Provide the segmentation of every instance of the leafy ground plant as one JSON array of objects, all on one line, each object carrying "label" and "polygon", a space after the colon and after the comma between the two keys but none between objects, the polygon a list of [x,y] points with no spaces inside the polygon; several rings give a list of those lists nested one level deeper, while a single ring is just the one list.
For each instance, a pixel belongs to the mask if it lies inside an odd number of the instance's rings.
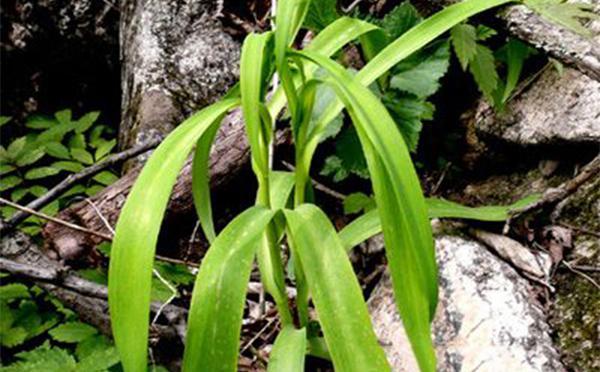
[{"label": "leafy ground plant", "polygon": [[[372,329],[362,293],[346,253],[350,247],[382,230],[396,302],[419,366],[424,371],[435,371],[436,362],[429,328],[437,303],[437,275],[429,217],[434,215],[492,219],[507,216],[503,210],[475,211],[442,201],[425,201],[406,141],[385,104],[368,86],[375,83],[426,98],[430,86],[417,88],[396,66],[404,60],[410,69],[410,57],[471,16],[511,0],[467,0],[451,6],[414,26],[397,38],[373,24],[344,16],[325,26],[303,51],[291,48],[311,4],[306,0],[283,0],[278,2],[275,30],[247,36],[243,45],[240,67],[240,83],[226,97],[187,119],[165,139],[147,162],[129,196],[117,225],[109,269],[109,302],[114,336],[125,371],[144,371],[147,367],[149,307],[151,296],[153,262],[160,227],[174,182],[188,155],[194,150],[194,200],[203,230],[211,245],[203,260],[193,290],[183,363],[184,371],[236,371],[240,336],[246,289],[255,258],[266,290],[276,302],[283,329],[274,344],[269,370],[304,370],[304,353],[316,353],[319,345],[319,355],[328,355],[337,371],[384,371],[390,368]],[[318,144],[330,131],[330,124],[345,107],[365,157],[373,188],[376,208],[369,212],[370,223],[358,221],[350,233],[338,234],[324,212],[311,202],[310,164]],[[241,104],[251,151],[251,163],[258,185],[256,204],[240,214],[217,234],[213,225],[208,182],[208,161],[211,144],[224,114]],[[275,120],[286,104],[295,146],[295,172],[273,172],[271,146]],[[370,61],[359,72],[351,72],[330,57],[348,43],[358,38]],[[292,307],[285,291],[286,277],[280,244],[286,241],[291,253],[291,270],[298,291]],[[270,100],[265,97],[275,72],[281,84]],[[316,99],[323,86],[331,91],[320,111],[314,110],[325,98]],[[309,319],[309,297],[314,305],[319,319]],[[320,323],[318,332],[307,326],[311,320]]]},{"label": "leafy ground plant", "polygon": [[[2,179],[0,192],[15,203],[20,203],[43,195],[47,192],[53,178],[79,172],[86,167],[101,161],[111,153],[116,144],[116,139],[106,139],[106,132],[110,133],[110,128],[97,122],[100,112],[90,112],[76,119],[72,117],[72,110],[66,109],[57,112],[51,117],[36,115],[29,117],[25,123],[27,131],[23,136],[14,139],[5,147],[0,145],[0,175]],[[41,211],[49,215],[55,215],[61,206],[75,196],[81,195],[92,196],[119,178],[108,169],[94,176],[93,179],[83,184],[77,184],[67,191],[58,199],[44,207]],[[23,231],[35,235],[40,231],[44,221],[31,215],[20,227]],[[5,206],[0,208],[3,219],[7,219],[16,211],[12,207]],[[11,119],[4,117],[0,125],[11,125]]]},{"label": "leafy ground plant", "polygon": [[[113,344],[95,328],[77,320],[76,314],[63,306],[60,302],[35,286],[27,286],[21,283],[13,282],[0,286],[0,311],[2,315],[0,323],[0,344],[3,348],[3,366],[0,370],[7,372],[36,371],[105,371],[119,364],[119,355]],[[4,282],[11,278],[3,277]]]}]

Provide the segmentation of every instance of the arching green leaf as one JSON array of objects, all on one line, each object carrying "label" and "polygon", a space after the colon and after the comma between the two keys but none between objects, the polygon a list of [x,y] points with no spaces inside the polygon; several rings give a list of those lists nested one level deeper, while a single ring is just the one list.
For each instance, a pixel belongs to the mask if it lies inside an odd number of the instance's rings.
[{"label": "arching green leaf", "polygon": [[313,205],[305,204],[298,207],[293,211],[284,210],[296,255],[302,263],[306,277],[335,369],[339,371],[383,371],[390,370],[384,353],[375,336],[358,281],[355,276],[351,264],[331,223],[320,209]]},{"label": "arching green leaf", "polygon": [[239,343],[245,296],[254,257],[266,227],[274,216],[275,212],[262,207],[252,207],[235,218],[217,237],[204,258],[195,282],[188,319],[188,330],[182,370],[191,372],[200,371],[223,371],[232,372],[237,370]]},{"label": "arching green leaf", "polygon": [[270,354],[269,362],[267,372],[304,372],[305,358],[307,344],[305,328],[300,329],[296,329],[292,326],[285,326],[280,332],[276,339]]},{"label": "arching green leaf", "polygon": [[120,215],[112,248],[109,270],[109,302],[114,339],[120,353],[124,369],[129,372],[141,372],[146,370],[151,281],[154,256],[159,230],[172,188],[179,172],[198,138],[212,126],[218,124],[218,119],[239,102],[236,98],[218,102],[202,110],[188,119],[173,131],[154,152],[146,164],[132,189]]}]

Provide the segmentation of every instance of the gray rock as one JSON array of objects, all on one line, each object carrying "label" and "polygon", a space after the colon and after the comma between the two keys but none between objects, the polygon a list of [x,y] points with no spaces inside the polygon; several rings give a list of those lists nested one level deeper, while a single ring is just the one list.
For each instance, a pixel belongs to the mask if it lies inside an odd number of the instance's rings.
[{"label": "gray rock", "polygon": [[566,68],[561,76],[553,69],[549,69],[542,74],[539,79],[507,104],[505,112],[497,113],[487,104],[482,102],[477,110],[475,118],[475,128],[479,137],[484,138],[495,138],[504,141],[521,145],[549,145],[571,143],[600,143],[600,82],[592,79],[574,69]]},{"label": "gray rock", "polygon": [[[508,265],[489,253],[481,244],[458,237],[444,236],[436,238],[436,248],[439,267],[440,296],[437,314],[432,326],[438,360],[438,371],[564,371],[563,367],[553,346],[545,316],[530,293],[530,285]],[[418,370],[394,302],[390,279],[386,275],[375,289],[369,300],[369,307],[376,333],[387,354],[388,359],[396,371],[414,371]]]}]

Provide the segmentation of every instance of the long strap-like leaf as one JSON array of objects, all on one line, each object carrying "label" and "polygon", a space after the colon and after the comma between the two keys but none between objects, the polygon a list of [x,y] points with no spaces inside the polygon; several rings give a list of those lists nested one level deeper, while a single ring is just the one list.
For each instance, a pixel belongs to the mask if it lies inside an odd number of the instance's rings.
[{"label": "long strap-like leaf", "polygon": [[320,209],[314,205],[304,204],[292,211],[284,210],[296,255],[301,261],[333,363],[336,371],[388,371],[389,367],[384,353],[375,336],[360,287],[353,271],[351,264],[331,223]]},{"label": "long strap-like leaf", "polygon": [[237,99],[228,99],[212,105],[202,110],[188,119],[173,131],[154,152],[144,167],[131,191],[119,217],[113,242],[109,270],[109,303],[114,339],[120,353],[123,366],[127,372],[141,372],[146,370],[147,364],[149,313],[152,267],[159,230],[172,188],[185,161],[199,137],[213,126],[219,124],[218,118],[239,103]]},{"label": "long strap-like leaf", "polygon": [[292,326],[285,326],[280,332],[276,339],[271,352],[267,372],[304,372],[305,368],[305,359],[307,343],[306,336],[306,328],[296,329]]},{"label": "long strap-like leaf", "polygon": [[437,275],[433,247],[433,241],[425,204],[419,181],[407,148],[396,125],[383,105],[371,91],[360,84],[341,66],[332,60],[310,52],[295,52],[309,59],[328,71],[337,94],[344,103],[356,127],[368,164],[386,243],[386,250],[397,304],[403,319],[407,333],[422,371],[435,371],[435,356],[430,336],[430,324],[437,301]]},{"label": "long strap-like leaf", "polygon": [[[533,202],[539,198],[539,194],[533,194],[510,205],[500,206],[469,207],[450,201],[444,199],[428,198],[426,200],[429,218],[455,218],[494,222],[505,221],[508,217],[510,211],[518,209]],[[366,240],[375,235],[381,233],[381,224],[379,216],[379,212],[375,209],[370,211],[359,217],[343,228],[339,233],[340,238],[345,248],[349,250]]]},{"label": "long strap-like leaf", "polygon": [[195,282],[188,319],[188,330],[184,355],[183,369],[190,372],[201,371],[218,371],[231,372],[237,369],[239,342],[246,290],[254,257],[266,227],[276,213],[263,207],[252,207],[235,218],[217,237],[204,258]]}]

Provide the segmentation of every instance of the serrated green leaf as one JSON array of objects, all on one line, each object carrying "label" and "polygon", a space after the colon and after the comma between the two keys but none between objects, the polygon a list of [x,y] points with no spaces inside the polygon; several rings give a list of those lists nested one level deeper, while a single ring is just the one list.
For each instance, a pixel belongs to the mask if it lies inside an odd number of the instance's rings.
[{"label": "serrated green leaf", "polygon": [[[319,319],[335,369],[341,371],[385,371],[390,369],[384,353],[375,336],[359,284],[354,274],[351,264],[331,223],[323,212],[315,206],[306,203],[293,211],[284,210],[296,255],[300,260],[305,273]],[[356,335],[360,335],[360,343],[355,339]]]},{"label": "serrated green leaf", "polygon": [[77,366],[76,371],[84,372],[88,372],[105,371],[114,366],[119,362],[120,358],[118,352],[115,347],[110,346],[103,349],[98,349],[92,352],[79,361],[79,363]]},{"label": "serrated green leaf", "polygon": [[7,149],[7,156],[11,159],[16,160],[24,149],[27,141],[27,137],[21,137],[16,139],[10,143]]},{"label": "serrated green leaf", "polygon": [[555,23],[582,35],[590,36],[592,34],[589,29],[582,25],[581,19],[585,19],[589,20],[600,19],[600,15],[594,13],[594,5],[581,2],[566,2],[563,0],[524,0],[525,5],[551,22]]},{"label": "serrated green leaf", "polygon": [[30,165],[31,165],[41,159],[45,154],[44,149],[32,149],[30,150],[22,153],[18,158],[15,164],[19,167],[24,167]]},{"label": "serrated green leaf", "polygon": [[57,121],[61,124],[66,125],[70,125],[71,123],[72,117],[72,113],[70,109],[65,109],[55,113],[54,115]]},{"label": "serrated green leaf", "polygon": [[403,3],[397,6],[385,15],[383,19],[381,20],[380,25],[389,37],[391,41],[399,37],[411,28],[417,25],[422,19],[422,18],[416,8],[408,1],[404,1]]},{"label": "serrated green leaf", "polygon": [[25,177],[25,179],[30,180],[39,179],[48,177],[53,176],[59,173],[60,171],[61,170],[51,167],[38,167],[40,168],[35,168],[30,170],[26,172]]},{"label": "serrated green leaf", "polygon": [[305,372],[306,339],[306,328],[296,329],[289,324],[282,329],[276,339],[270,354],[267,372]]},{"label": "serrated green leaf", "polygon": [[348,127],[341,132],[336,139],[335,147],[336,149],[336,155],[341,161],[342,167],[349,173],[351,173],[365,179],[369,177],[369,173],[367,167],[367,163],[363,153],[361,145],[355,129],[352,127]]},{"label": "serrated green leaf", "polygon": [[332,176],[333,182],[338,182],[342,181],[348,177],[349,173],[347,169],[342,165],[342,161],[338,156],[333,155],[326,158],[324,164],[323,168],[321,169],[320,174],[324,176]]},{"label": "serrated green leaf", "polygon": [[82,133],[86,131],[95,123],[98,118],[101,112],[95,111],[94,112],[90,112],[84,115],[75,122],[75,129],[76,133]]},{"label": "serrated green leaf", "polygon": [[100,334],[97,334],[92,336],[85,339],[77,344],[75,352],[76,355],[79,360],[85,359],[86,357],[102,351],[111,347],[111,344],[106,337]]},{"label": "serrated green leaf", "polygon": [[493,29],[484,25],[477,25],[476,33],[477,37],[477,40],[484,41],[496,35],[498,33]]},{"label": "serrated green leaf", "polygon": [[33,115],[28,118],[25,125],[29,128],[32,129],[47,129],[52,127],[57,124],[57,121],[53,118],[48,117],[39,115]]},{"label": "serrated green leaf", "polygon": [[18,283],[13,283],[0,286],[0,300],[9,302],[16,299],[29,298],[30,296],[29,292],[28,287],[22,284]]},{"label": "serrated green leaf", "polygon": [[392,88],[411,93],[420,98],[425,98],[435,93],[440,88],[439,79],[444,76],[447,71],[449,64],[449,47],[447,41],[434,45],[428,50],[418,53],[416,62],[412,57],[402,62],[394,69],[394,73],[389,84]]},{"label": "serrated green leaf", "polygon": [[338,19],[340,16],[337,9],[337,0],[320,0],[318,1],[311,1],[303,26],[315,32],[319,32]]},{"label": "serrated green leaf", "polygon": [[72,161],[58,161],[51,164],[52,167],[58,169],[74,173],[77,173],[83,170],[85,167],[80,163]]},{"label": "serrated green leaf", "polygon": [[49,333],[53,339],[60,342],[71,343],[75,343],[80,342],[92,336],[97,334],[96,328],[85,323],[79,322],[68,322],[60,325],[49,331]]},{"label": "serrated green leaf", "polygon": [[68,146],[71,150],[76,149],[85,149],[86,147],[86,142],[85,137],[83,134],[79,133],[74,133],[69,140],[68,145]]},{"label": "serrated green leaf", "polygon": [[217,237],[204,258],[195,282],[188,319],[188,330],[183,365],[183,371],[234,371],[237,367],[240,335],[246,289],[255,253],[259,246],[266,227],[273,217],[274,212],[261,207],[252,207],[235,218]]},{"label": "serrated green leaf", "polygon": [[105,186],[111,185],[111,184],[115,182],[120,178],[117,176],[113,173],[109,171],[103,171],[93,177],[94,180]]},{"label": "serrated green leaf", "polygon": [[502,51],[505,56],[505,61],[507,65],[507,73],[506,82],[501,100],[504,103],[508,101],[519,80],[524,62],[532,53],[532,49],[527,45],[516,39],[510,39],[508,43],[504,47]]},{"label": "serrated green leaf", "polygon": [[375,201],[370,197],[363,193],[357,192],[358,193],[353,193],[347,196],[343,201],[344,215],[353,214],[358,213],[362,211],[367,212],[375,208]]},{"label": "serrated green leaf", "polygon": [[[28,333],[24,328],[20,327],[14,327],[9,329],[5,332],[0,333],[0,345],[10,348],[18,346],[22,344],[27,338]],[[4,367],[2,370],[4,371]]]},{"label": "serrated green leaf", "polygon": [[17,186],[23,182],[23,181],[20,177],[16,176],[10,176],[6,177],[2,177],[0,181],[0,191],[5,191]]},{"label": "serrated green leaf", "polygon": [[102,159],[112,151],[112,150],[116,145],[116,141],[114,138],[113,140],[107,141],[103,141],[99,144],[98,145],[95,153],[95,157],[96,161],[98,161]]},{"label": "serrated green leaf", "polygon": [[136,181],[120,214],[112,247],[109,271],[109,302],[114,338],[122,358],[123,368],[128,371],[142,371],[146,369],[150,296],[153,261],[159,230],[169,199],[169,195],[179,173],[198,138],[209,128],[220,123],[215,121],[238,103],[238,99],[227,99],[205,108],[188,119],[174,130],[153,153]]},{"label": "serrated green leaf", "polygon": [[155,268],[161,275],[164,279],[172,283],[176,284],[187,285],[191,284],[194,280],[195,276],[191,273],[187,266],[179,264],[174,264],[165,262],[161,262],[157,261],[155,264]]},{"label": "serrated green leaf", "polygon": [[45,144],[46,153],[51,156],[56,158],[63,159],[71,159],[71,157],[68,148],[59,142],[49,142]]},{"label": "serrated green leaf", "polygon": [[70,151],[71,153],[72,158],[84,164],[89,165],[93,164],[94,162],[92,155],[87,151],[81,148],[74,148],[72,147]]},{"label": "serrated green leaf", "polygon": [[74,371],[76,367],[76,361],[66,350],[55,347],[51,348],[42,346],[28,352],[22,352],[16,355],[21,361],[14,363],[3,369],[3,372],[26,372],[49,371],[53,371],[57,372],[62,371]]},{"label": "serrated green leaf", "polygon": [[494,102],[493,94],[498,84],[498,79],[499,79],[495,64],[495,59],[492,51],[488,48],[479,44],[476,47],[476,55],[470,63],[469,66],[469,70],[473,76],[480,90],[490,102]]},{"label": "serrated green leaf", "polygon": [[477,38],[475,26],[464,23],[453,27],[450,32],[452,44],[457,57],[463,70],[466,70],[470,61],[474,59],[476,55]]}]

